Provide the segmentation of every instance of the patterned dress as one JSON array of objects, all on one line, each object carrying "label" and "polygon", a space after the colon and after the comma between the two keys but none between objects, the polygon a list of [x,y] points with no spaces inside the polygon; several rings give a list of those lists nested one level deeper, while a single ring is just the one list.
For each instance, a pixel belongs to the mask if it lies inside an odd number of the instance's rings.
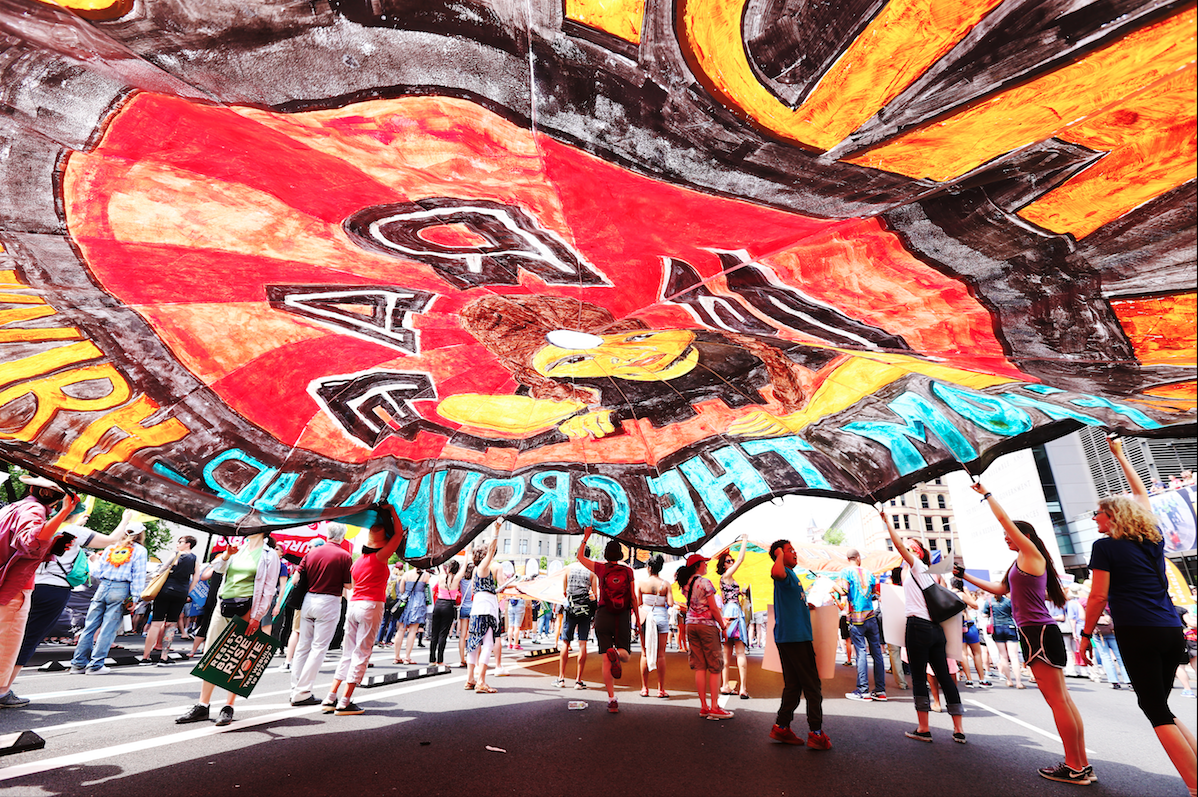
[{"label": "patterned dress", "polygon": [[[466,647],[468,652],[473,652],[483,643],[488,631],[492,632],[494,638],[498,638],[499,632],[499,616],[488,613],[471,614]],[[480,603],[479,599],[483,593],[488,593],[494,596],[497,590],[497,583],[493,576],[474,578],[474,603]]]}]

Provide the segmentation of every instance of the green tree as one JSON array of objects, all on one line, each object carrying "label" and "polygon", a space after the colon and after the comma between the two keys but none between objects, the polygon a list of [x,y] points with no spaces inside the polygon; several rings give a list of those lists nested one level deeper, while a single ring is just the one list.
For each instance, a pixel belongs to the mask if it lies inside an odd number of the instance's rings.
[{"label": "green tree", "polygon": [[823,534],[822,538],[825,544],[839,546],[845,544],[845,536],[844,532],[838,529],[830,529]]}]

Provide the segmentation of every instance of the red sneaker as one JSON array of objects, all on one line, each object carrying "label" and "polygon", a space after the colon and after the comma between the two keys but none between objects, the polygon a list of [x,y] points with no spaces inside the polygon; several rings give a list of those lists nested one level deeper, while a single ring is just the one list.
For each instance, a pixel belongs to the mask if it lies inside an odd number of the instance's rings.
[{"label": "red sneaker", "polygon": [[775,724],[772,728],[769,735],[771,740],[785,744],[798,745],[804,745],[803,740],[798,737],[789,726],[785,727],[780,727]]},{"label": "red sneaker", "polygon": [[832,744],[828,736],[821,731],[817,732],[809,732],[806,743],[808,748],[820,750],[827,750],[832,748]]},{"label": "red sneaker", "polygon": [[606,655],[610,663],[611,672],[614,679],[620,679],[622,676],[622,664],[617,650],[613,647],[607,649]]},{"label": "red sneaker", "polygon": [[732,718],[734,716],[733,712],[728,711],[718,706],[712,706],[709,710],[707,716],[707,720],[723,720]]}]

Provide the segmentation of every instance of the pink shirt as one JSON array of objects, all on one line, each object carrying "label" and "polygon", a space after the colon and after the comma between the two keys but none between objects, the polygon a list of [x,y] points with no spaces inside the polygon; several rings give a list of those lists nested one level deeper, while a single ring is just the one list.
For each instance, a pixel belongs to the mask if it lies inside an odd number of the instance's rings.
[{"label": "pink shirt", "polygon": [[389,574],[389,569],[386,563],[381,561],[375,552],[360,557],[352,566],[351,571],[354,586],[350,600],[363,601],[384,601],[386,597],[386,591]]},{"label": "pink shirt", "polygon": [[36,570],[48,552],[52,541],[37,538],[47,520],[46,507],[37,501],[27,497],[0,510],[0,604],[6,604],[23,591],[32,588]]}]

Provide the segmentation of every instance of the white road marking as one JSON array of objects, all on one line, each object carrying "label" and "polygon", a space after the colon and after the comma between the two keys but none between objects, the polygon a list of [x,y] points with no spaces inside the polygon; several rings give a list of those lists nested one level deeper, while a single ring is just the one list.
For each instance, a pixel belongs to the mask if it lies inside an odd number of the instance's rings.
[{"label": "white road marking", "polygon": [[[1000,717],[1059,743],[1061,743],[1060,737],[1055,734],[1037,727],[1031,724],[996,709],[976,700],[969,699],[964,701],[991,712]],[[1094,751],[1088,748],[1085,748],[1087,755],[1095,755]]]},{"label": "white road marking", "polygon": [[[204,737],[267,724],[280,720],[320,712],[320,705],[300,707],[287,707],[280,711],[251,719],[239,719],[231,725],[220,728],[210,725],[156,737],[42,760],[0,769],[0,782],[61,768],[89,763],[97,760],[135,753],[152,748],[184,743]],[[355,698],[364,703],[451,684],[464,683],[465,675],[464,671],[459,675],[452,674],[436,676],[423,683],[416,683],[382,691],[363,694],[363,690],[355,691]],[[106,721],[167,715],[165,708],[101,720],[83,721],[34,731],[40,732]],[[185,683],[200,684],[197,678],[84,691],[110,691]],[[525,669],[541,662],[531,661],[508,665],[507,669]],[[268,697],[287,692],[287,690],[250,696],[249,700]],[[77,694],[82,690],[71,690],[63,693],[48,693],[38,696],[43,698],[55,695]],[[275,705],[251,707],[256,710],[270,710]],[[212,708],[219,712],[219,705],[214,702]],[[239,708],[245,709],[252,708],[243,704]]]}]

